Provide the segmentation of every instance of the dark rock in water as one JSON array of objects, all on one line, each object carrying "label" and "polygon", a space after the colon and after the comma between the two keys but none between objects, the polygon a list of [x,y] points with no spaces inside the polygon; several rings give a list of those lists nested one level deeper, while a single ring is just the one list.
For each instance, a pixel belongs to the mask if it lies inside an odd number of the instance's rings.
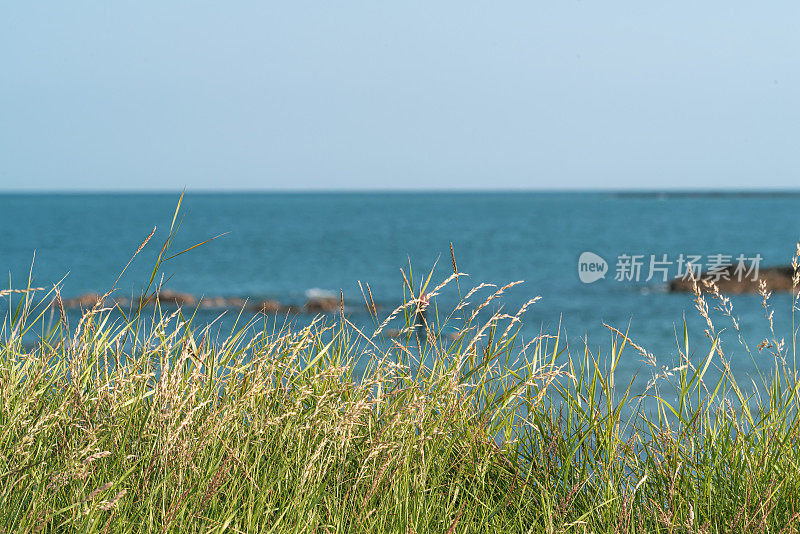
[{"label": "dark rock in water", "polygon": [[275,314],[279,312],[284,311],[285,308],[279,302],[275,300],[268,299],[257,302],[249,307],[250,311],[258,313]]},{"label": "dark rock in water", "polygon": [[219,309],[228,308],[236,308],[240,309],[244,307],[246,303],[245,299],[237,297],[205,297],[200,302],[200,307],[203,308]]},{"label": "dark rock in water", "polygon": [[174,306],[193,306],[197,303],[197,299],[192,294],[179,292],[167,289],[163,289],[158,293],[145,298],[146,300],[145,305],[154,305],[156,301],[159,303]]},{"label": "dark rock in water", "polygon": [[[270,314],[303,312],[312,314],[333,313],[340,310],[341,302],[339,298],[328,296],[318,296],[310,297],[302,307],[286,306],[275,300],[269,299],[252,302],[240,297],[205,297],[199,301],[194,295],[166,289],[162,289],[159,293],[150,295],[146,300],[139,298],[133,300],[134,305],[142,304],[148,306],[153,306],[157,302],[162,305],[173,306],[197,306],[204,309],[239,309],[246,308],[249,312]],[[98,293],[88,293],[77,297],[63,300],[64,308],[91,308],[96,304],[100,297]],[[108,304],[124,306],[130,303],[129,299],[120,298],[110,298]]]},{"label": "dark rock in water", "polygon": [[333,297],[313,297],[308,299],[302,309],[304,311],[308,313],[331,313],[339,310],[341,305],[340,299]]},{"label": "dark rock in water", "polygon": [[157,296],[160,303],[173,303],[178,306],[189,305],[187,306],[195,305],[197,301],[195,297],[192,294],[179,292],[170,290],[161,290]]},{"label": "dark rock in water", "polygon": [[[730,294],[757,293],[759,288],[759,280],[753,280],[753,273],[737,272],[735,265],[730,265],[719,271],[720,275],[716,283],[721,293]],[[766,282],[767,290],[779,292],[791,291],[793,286],[793,268],[788,266],[762,268],[758,270],[758,278]],[[675,279],[670,282],[669,287],[670,292],[692,292],[692,282],[688,279]],[[705,273],[701,276],[701,280],[712,280],[717,277]],[[705,285],[699,281],[699,288],[706,290]]]},{"label": "dark rock in water", "polygon": [[[94,293],[87,293],[77,297],[61,300],[65,309],[78,308],[87,310],[94,307],[100,299],[101,295]],[[112,307],[117,306],[123,307],[129,304],[129,300],[124,297],[116,297],[110,296],[105,299],[103,305]],[[55,299],[52,303],[52,307],[59,307]]]},{"label": "dark rock in water", "polygon": [[[62,300],[64,308],[92,308],[100,298],[101,295],[94,293],[87,293],[76,297]],[[58,305],[54,302],[56,306]]]}]

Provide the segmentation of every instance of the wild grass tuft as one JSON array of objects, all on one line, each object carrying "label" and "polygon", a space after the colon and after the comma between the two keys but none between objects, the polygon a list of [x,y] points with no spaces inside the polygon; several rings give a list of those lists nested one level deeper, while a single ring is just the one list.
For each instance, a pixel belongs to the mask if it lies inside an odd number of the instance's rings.
[{"label": "wild grass tuft", "polygon": [[[35,287],[2,294],[10,303],[0,342],[0,523],[6,531],[35,532],[68,531],[95,532],[185,531],[194,532],[794,532],[800,516],[798,383],[793,365],[794,335],[790,347],[773,336],[756,349],[771,351],[773,363],[749,392],[735,381],[702,291],[695,291],[696,306],[709,325],[699,359],[684,328],[678,367],[657,368],[655,357],[614,327],[608,354],[566,348],[561,331],[523,341],[518,329],[535,298],[511,314],[498,305],[505,291],[516,284],[475,286],[447,314],[437,308],[437,294],[450,284],[464,283],[452,255],[453,274],[434,288],[429,275],[421,280],[404,271],[405,303],[382,319],[378,314],[368,285],[363,293],[374,324],[367,332],[340,311],[336,318],[280,327],[262,317],[234,325],[225,336],[214,335],[213,325],[196,324],[189,311],[156,308],[151,312],[115,308],[109,294],[69,326],[57,288],[37,300]],[[647,391],[636,395],[614,378],[621,358],[638,354],[655,367]],[[714,306],[736,323],[730,301],[710,288]],[[61,320],[48,327],[44,317],[54,299]],[[390,338],[384,331],[398,320],[403,327]],[[155,268],[146,291],[158,291]],[[168,259],[168,240],[159,258]],[[415,320],[424,307],[424,322]]]}]

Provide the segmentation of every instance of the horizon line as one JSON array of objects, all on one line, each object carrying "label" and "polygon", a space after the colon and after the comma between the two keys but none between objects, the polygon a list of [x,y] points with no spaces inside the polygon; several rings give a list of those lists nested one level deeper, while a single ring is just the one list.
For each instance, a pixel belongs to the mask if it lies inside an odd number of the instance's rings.
[{"label": "horizon line", "polygon": [[539,194],[544,195],[578,195],[582,194],[603,195],[613,195],[632,198],[639,197],[702,197],[789,196],[800,196],[800,188],[791,189],[651,189],[586,189],[417,189],[401,190],[369,189],[285,190],[251,189],[219,190],[215,189],[173,190],[139,190],[135,189],[117,190],[22,190],[0,191],[0,196],[83,196],[133,196],[180,195],[183,191],[187,196],[236,195],[273,195],[277,196],[308,195],[471,195]]},{"label": "horizon line", "polygon": [[199,194],[205,195],[222,194],[271,194],[278,195],[317,194],[502,194],[525,193],[554,194],[572,194],[591,193],[598,194],[641,195],[647,196],[660,195],[672,196],[679,195],[753,195],[800,194],[800,187],[793,188],[785,187],[769,187],[749,188],[743,187],[722,189],[718,188],[598,188],[594,187],[557,189],[553,188],[503,188],[491,189],[485,188],[443,189],[374,189],[364,188],[342,189],[290,189],[244,188],[216,189],[203,188],[191,189],[186,187],[171,189],[19,189],[0,190],[0,195],[144,195],[180,194],[182,192],[192,195]]}]

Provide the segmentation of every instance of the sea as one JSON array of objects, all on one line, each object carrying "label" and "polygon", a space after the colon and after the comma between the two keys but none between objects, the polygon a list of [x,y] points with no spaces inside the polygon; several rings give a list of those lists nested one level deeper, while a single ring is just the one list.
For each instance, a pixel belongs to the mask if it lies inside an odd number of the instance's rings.
[{"label": "sea", "polygon": [[[686,321],[690,356],[695,363],[706,357],[712,345],[691,294],[670,292],[669,280],[686,275],[688,263],[708,271],[727,263],[740,264],[748,277],[761,268],[791,264],[800,236],[799,193],[640,192],[544,193],[535,192],[393,193],[187,193],[182,199],[168,256],[217,237],[163,263],[157,278],[167,288],[201,297],[242,297],[254,300],[273,299],[285,305],[301,306],[310,297],[343,295],[348,318],[364,328],[374,327],[360,290],[368,284],[381,317],[403,303],[403,269],[416,288],[431,273],[430,288],[452,275],[451,245],[459,272],[467,274],[442,290],[433,303],[443,318],[471,288],[483,283],[501,286],[521,280],[487,308],[513,314],[530,298],[541,297],[526,313],[519,332],[520,343],[543,333],[561,334],[561,347],[576,355],[587,351],[601,362],[608,361],[616,327],[652,356],[626,348],[617,366],[617,383],[633,383],[633,393],[645,391],[655,372],[668,372],[679,364]],[[34,286],[49,288],[58,283],[65,299],[110,288],[143,240],[155,229],[153,237],[117,283],[117,295],[136,296],[144,289],[172,224],[181,193],[142,194],[0,194],[0,265],[5,271],[7,288]],[[734,321],[713,309],[721,303],[707,299],[715,326],[736,375],[757,381],[775,367],[775,356],[756,347],[765,339],[784,342],[786,356],[793,358],[793,300],[789,293],[773,294],[765,306],[761,295],[745,294],[730,297]],[[198,309],[194,322],[197,328],[210,323],[223,331],[237,320],[238,310]],[[8,318],[20,296],[0,300],[0,314]],[[470,298],[476,306],[495,289],[487,285]],[[773,336],[766,316],[772,312]],[[302,314],[295,319],[300,323],[311,320]]]}]

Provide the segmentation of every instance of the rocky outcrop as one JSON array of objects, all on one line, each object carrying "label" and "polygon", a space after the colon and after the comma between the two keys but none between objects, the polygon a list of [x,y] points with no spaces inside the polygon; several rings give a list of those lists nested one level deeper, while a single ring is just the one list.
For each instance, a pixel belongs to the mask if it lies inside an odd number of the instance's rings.
[{"label": "rocky outcrop", "polygon": [[180,292],[167,289],[161,289],[158,293],[150,295],[139,300],[139,302],[145,305],[153,305],[157,302],[162,305],[175,306],[196,306],[197,300],[193,294]]},{"label": "rocky outcrop", "polygon": [[95,306],[101,295],[94,293],[87,293],[76,297],[62,300],[63,306],[66,308],[91,308]]},{"label": "rocky outcrop", "polygon": [[173,304],[177,306],[193,306],[196,304],[197,300],[194,295],[190,294],[166,289],[162,289],[157,295],[158,301],[160,303]]},{"label": "rocky outcrop", "polygon": [[[146,299],[137,298],[132,301],[134,305],[152,306],[158,303],[163,306],[176,307],[197,307],[210,310],[239,309],[246,308],[249,312],[270,314],[285,313],[298,313],[321,314],[334,313],[340,310],[341,302],[339,298],[328,296],[320,296],[310,297],[302,307],[284,305],[275,299],[255,300],[249,300],[239,297],[205,297],[199,300],[192,294],[167,289],[163,289],[158,293],[149,295]],[[63,299],[64,308],[92,308],[101,296],[96,293],[88,293],[74,298]],[[109,302],[125,307],[132,302],[124,297],[108,298]]]},{"label": "rocky outcrop", "polygon": [[211,309],[219,309],[236,308],[240,309],[246,306],[246,300],[238,297],[204,297],[199,304],[200,308]]},{"label": "rocky outcrop", "polygon": [[[759,288],[759,280],[753,280],[753,274],[746,276],[742,272],[741,280],[734,265],[729,265],[720,272],[719,278],[705,274],[701,275],[701,280],[715,279],[721,293],[726,294],[734,294],[757,293]],[[764,280],[769,291],[782,292],[791,291],[793,286],[792,280],[793,276],[793,269],[790,265],[758,269],[758,278]],[[692,292],[692,282],[688,279],[673,279],[669,285],[669,291],[674,292]],[[699,283],[700,288],[705,289],[705,284]]]},{"label": "rocky outcrop", "polygon": [[278,301],[271,299],[259,301],[249,307],[250,311],[257,313],[275,314],[286,311],[290,311],[290,309],[283,306]]},{"label": "rocky outcrop", "polygon": [[340,299],[333,297],[313,297],[308,299],[302,309],[302,311],[313,314],[326,313],[332,313],[337,311],[341,308],[341,303]]}]

